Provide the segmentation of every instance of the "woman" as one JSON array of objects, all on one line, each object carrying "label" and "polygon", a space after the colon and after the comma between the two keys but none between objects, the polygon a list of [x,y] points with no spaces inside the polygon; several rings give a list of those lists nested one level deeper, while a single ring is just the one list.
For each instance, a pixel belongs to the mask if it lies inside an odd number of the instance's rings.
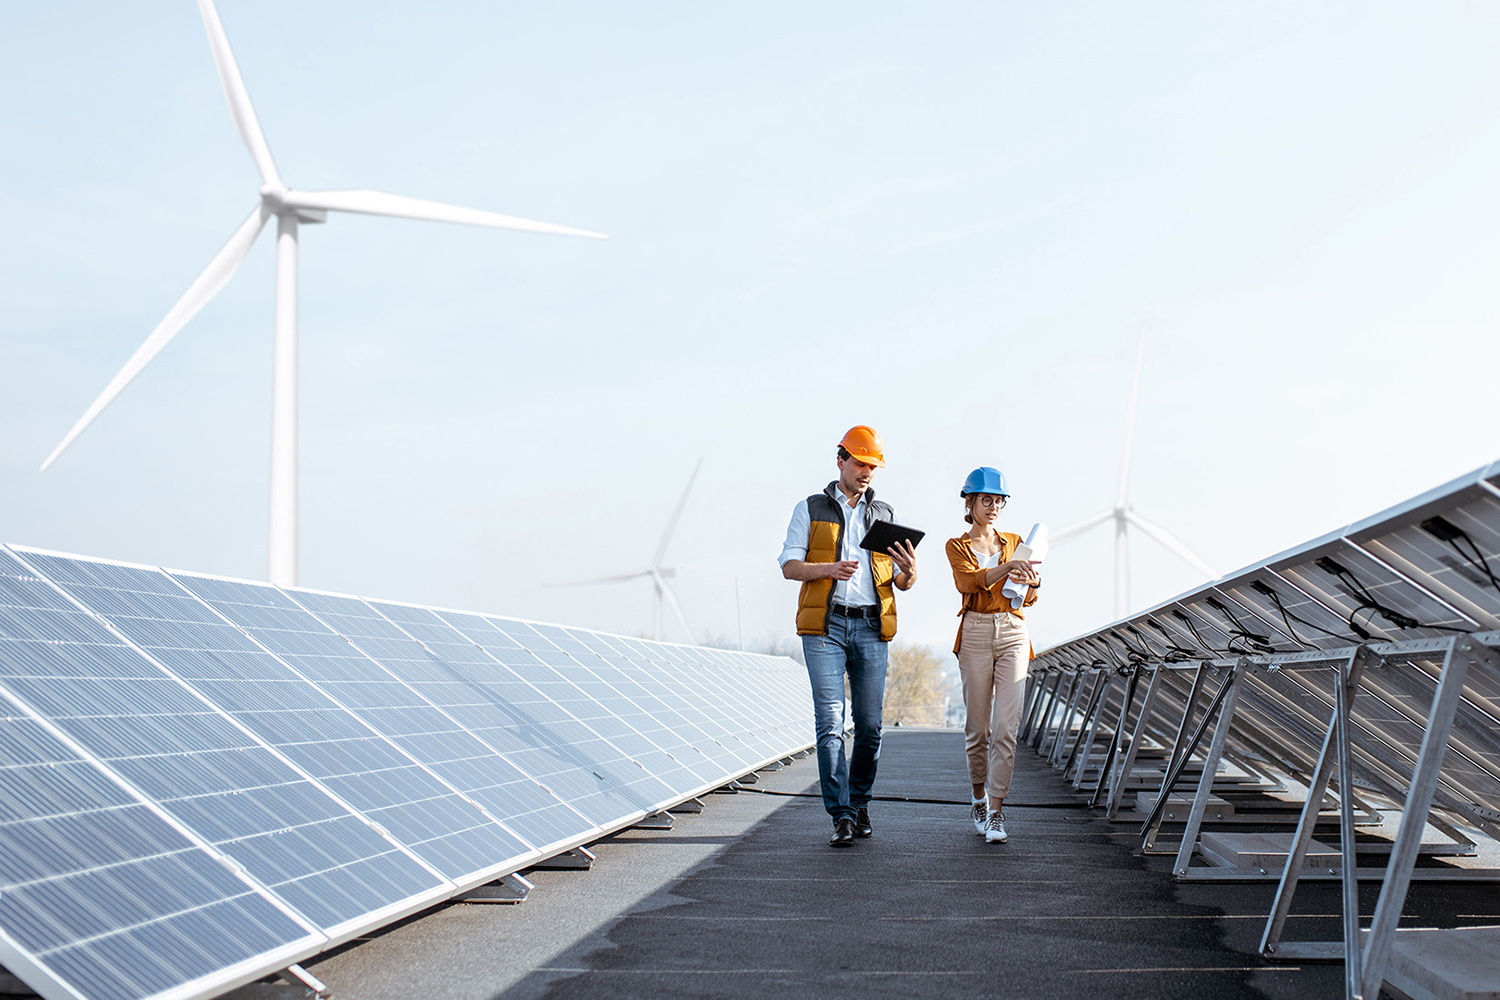
[{"label": "woman", "polygon": [[1027,586],[1023,607],[1035,603],[1040,580],[1031,563],[1012,558],[1022,537],[992,527],[1009,496],[1004,475],[992,467],[981,467],[968,474],[960,494],[966,505],[965,521],[971,525],[966,533],[948,541],[945,548],[962,599],[962,620],[956,645],[966,711],[965,735],[972,800],[971,816],[975,829],[989,843],[1006,842],[1003,807],[1011,779],[1025,681],[1031,649],[1022,609],[1012,608],[1010,598],[1000,592],[1008,579]]}]

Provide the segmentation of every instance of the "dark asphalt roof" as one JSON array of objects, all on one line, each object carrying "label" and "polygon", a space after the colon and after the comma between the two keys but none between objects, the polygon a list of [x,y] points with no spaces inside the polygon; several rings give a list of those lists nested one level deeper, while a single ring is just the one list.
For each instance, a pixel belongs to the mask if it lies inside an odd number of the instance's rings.
[{"label": "dark asphalt roof", "polygon": [[[955,804],[877,800],[870,809],[876,835],[842,851],[826,846],[831,824],[816,795],[816,763],[811,757],[761,778],[760,792],[709,796],[703,814],[680,816],[671,831],[628,831],[598,843],[599,861],[592,872],[537,872],[531,900],[515,907],[449,904],[308,966],[344,1000],[493,1000],[644,998],[923,997],[1006,998],[1336,997],[1343,994],[1340,964],[1272,965],[1255,954],[1274,884],[1176,884],[1169,875],[1170,857],[1140,856],[1134,823],[1109,824],[1028,748],[1021,748],[1007,816],[1010,842],[986,846],[968,820],[961,734],[952,730],[887,729],[875,795],[948,800]],[[1286,939],[1338,939],[1338,887],[1330,882],[1301,887]],[[1474,886],[1414,885],[1407,910],[1439,919],[1455,909],[1488,913]],[[1379,886],[1371,884],[1365,904],[1368,916]]]}]

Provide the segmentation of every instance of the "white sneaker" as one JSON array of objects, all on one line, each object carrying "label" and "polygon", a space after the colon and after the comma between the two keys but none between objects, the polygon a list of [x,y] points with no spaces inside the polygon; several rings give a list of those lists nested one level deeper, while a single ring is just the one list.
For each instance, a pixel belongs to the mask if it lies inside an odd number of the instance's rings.
[{"label": "white sneaker", "polygon": [[971,813],[971,818],[977,834],[984,836],[986,831],[987,811],[986,803],[982,800],[972,804]]},{"label": "white sneaker", "polygon": [[984,830],[984,835],[986,843],[1002,843],[1007,841],[1008,837],[1004,824],[1003,812],[997,810],[990,810],[988,814]]}]

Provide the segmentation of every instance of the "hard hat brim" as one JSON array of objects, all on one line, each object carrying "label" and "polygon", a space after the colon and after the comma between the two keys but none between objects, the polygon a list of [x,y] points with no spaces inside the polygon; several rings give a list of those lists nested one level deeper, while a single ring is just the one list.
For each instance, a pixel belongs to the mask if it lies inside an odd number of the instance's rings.
[{"label": "hard hat brim", "polygon": [[885,464],[882,456],[852,451],[846,447],[845,450],[849,452],[851,458],[880,468],[884,468]]}]

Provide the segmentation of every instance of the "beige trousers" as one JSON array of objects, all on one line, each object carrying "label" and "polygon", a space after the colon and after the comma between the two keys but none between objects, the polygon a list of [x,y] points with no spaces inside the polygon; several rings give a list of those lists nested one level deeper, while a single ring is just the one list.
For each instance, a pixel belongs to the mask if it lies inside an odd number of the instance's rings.
[{"label": "beige trousers", "polygon": [[971,784],[983,784],[991,801],[1003,801],[1007,796],[1012,775],[1030,647],[1025,620],[1008,613],[983,614],[971,611],[964,614],[958,660],[966,710],[965,741]]}]

